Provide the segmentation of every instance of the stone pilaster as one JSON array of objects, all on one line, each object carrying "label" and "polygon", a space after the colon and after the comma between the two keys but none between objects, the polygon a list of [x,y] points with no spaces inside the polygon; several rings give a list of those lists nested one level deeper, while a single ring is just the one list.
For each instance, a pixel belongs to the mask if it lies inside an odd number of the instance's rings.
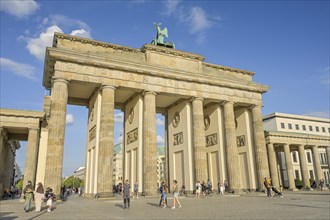
[{"label": "stone pilaster", "polygon": [[225,118],[224,119],[225,123],[226,151],[227,159],[226,157],[227,167],[228,177],[229,187],[231,191],[237,192],[239,191],[241,187],[240,178],[240,172],[238,153],[236,138],[235,120],[234,109],[234,103],[229,101],[224,104],[224,114]]},{"label": "stone pilaster", "polygon": [[303,145],[298,145],[299,158],[301,171],[302,175],[303,184],[304,188],[310,188],[309,175],[308,176],[307,162],[306,158],[305,149]]},{"label": "stone pilaster", "polygon": [[114,136],[114,101],[115,87],[108,85],[104,85],[101,87],[102,91],[101,107],[100,122],[99,144],[98,153],[97,186],[97,190],[98,194],[102,197],[107,197],[112,196],[113,178],[113,158]]},{"label": "stone pilaster", "polygon": [[156,93],[149,91],[144,92],[143,111],[143,191],[146,196],[157,196],[157,160],[156,137]]},{"label": "stone pilaster", "polygon": [[55,78],[53,82],[51,93],[51,106],[49,124],[48,123],[49,129],[48,144],[46,161],[45,176],[45,182],[44,184],[45,188],[51,187],[56,195],[60,195],[60,191],[62,179],[63,158],[64,148],[64,143],[66,120],[66,112],[68,96],[68,85],[69,81],[61,78]]},{"label": "stone pilaster", "polygon": [[284,144],[283,149],[284,147],[284,151],[286,163],[287,175],[288,175],[289,187],[290,190],[296,190],[294,178],[293,169],[292,161],[291,156],[290,146],[288,144]]},{"label": "stone pilaster", "polygon": [[258,179],[258,187],[260,191],[263,187],[264,178],[269,176],[269,169],[267,159],[267,152],[265,140],[263,127],[262,123],[262,119],[261,106],[254,106],[252,107],[253,129],[253,134],[255,146],[257,175]]},{"label": "stone pilaster", "polygon": [[274,146],[272,143],[270,143],[267,145],[268,149],[268,158],[269,162],[270,174],[272,182],[273,185],[277,188],[279,187],[279,183],[277,167],[277,162],[276,155],[275,151]]},{"label": "stone pilaster", "polygon": [[314,169],[316,173],[315,181],[318,185],[318,181],[321,179],[324,179],[324,174],[323,174],[320,162],[318,147],[319,146],[313,146],[312,149],[313,155]]},{"label": "stone pilaster", "polygon": [[24,173],[24,179],[23,188],[27,185],[28,181],[31,181],[33,186],[36,186],[35,180],[36,178],[37,165],[39,148],[39,130],[37,129],[29,129],[28,138],[27,148],[26,153],[26,157]]},{"label": "stone pilaster", "polygon": [[205,137],[204,121],[203,106],[203,99],[201,98],[194,98],[192,101],[193,123],[193,134],[194,152],[195,182],[198,181],[207,181],[207,164],[205,146],[206,148]]},{"label": "stone pilaster", "polygon": [[327,158],[328,164],[329,169],[330,167],[330,147],[329,145],[326,149]]},{"label": "stone pilaster", "polygon": [[0,198],[2,198],[4,189],[4,160],[5,162],[4,155],[5,141],[6,137],[5,133],[4,128],[1,127],[0,130]]}]

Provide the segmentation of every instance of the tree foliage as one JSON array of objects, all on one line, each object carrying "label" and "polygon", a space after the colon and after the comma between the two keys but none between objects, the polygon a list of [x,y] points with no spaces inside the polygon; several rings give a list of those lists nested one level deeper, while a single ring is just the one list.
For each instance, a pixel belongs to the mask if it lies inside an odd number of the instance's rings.
[{"label": "tree foliage", "polygon": [[73,176],[71,176],[69,177],[63,181],[63,185],[68,188],[71,187],[75,188],[80,187],[82,187],[84,184],[83,180],[80,179]]},{"label": "tree foliage", "polygon": [[21,179],[17,182],[16,187],[16,188],[22,190],[23,186],[23,179]]}]

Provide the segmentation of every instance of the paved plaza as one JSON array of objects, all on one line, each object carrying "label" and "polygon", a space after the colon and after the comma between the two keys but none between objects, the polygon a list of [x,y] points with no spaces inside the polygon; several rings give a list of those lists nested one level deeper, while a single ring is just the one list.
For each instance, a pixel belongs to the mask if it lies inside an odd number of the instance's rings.
[{"label": "paved plaza", "polygon": [[[123,202],[118,199],[107,200],[103,199],[97,200],[84,199],[77,196],[71,196],[67,201],[56,204],[55,210],[51,213],[47,213],[45,205],[40,213],[31,212],[25,213],[23,209],[23,204],[16,200],[5,200],[0,202],[1,208],[1,219],[100,219],[330,219],[330,196],[329,191],[303,191],[301,192],[285,192],[284,198],[267,198],[265,194],[261,193],[253,193],[241,196],[235,195],[228,195],[222,196],[216,195],[209,197],[198,199],[191,197],[181,198],[183,209],[162,209],[158,207],[159,198],[141,198],[132,200],[130,210],[123,209]],[[173,201],[170,196],[168,202],[171,207]]]}]

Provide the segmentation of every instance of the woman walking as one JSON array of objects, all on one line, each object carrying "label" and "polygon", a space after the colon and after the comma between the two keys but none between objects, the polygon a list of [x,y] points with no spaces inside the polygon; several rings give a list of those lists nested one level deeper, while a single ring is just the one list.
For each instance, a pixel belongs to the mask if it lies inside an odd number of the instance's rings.
[{"label": "woman walking", "polygon": [[176,202],[179,204],[179,208],[183,208],[182,207],[179,200],[178,199],[179,192],[177,184],[177,181],[175,180],[173,180],[173,187],[172,189],[174,197],[173,198],[173,204],[172,209],[173,209],[177,208],[175,206]]},{"label": "woman walking", "polygon": [[30,211],[31,205],[31,201],[33,197],[33,189],[32,182],[30,181],[28,181],[28,183],[25,187],[23,191],[24,196],[25,200],[24,208],[25,212],[26,212]]},{"label": "woman walking", "polygon": [[42,199],[44,196],[44,190],[43,186],[41,182],[40,181],[37,185],[37,187],[35,195],[35,200],[36,212],[40,212],[41,210]]}]

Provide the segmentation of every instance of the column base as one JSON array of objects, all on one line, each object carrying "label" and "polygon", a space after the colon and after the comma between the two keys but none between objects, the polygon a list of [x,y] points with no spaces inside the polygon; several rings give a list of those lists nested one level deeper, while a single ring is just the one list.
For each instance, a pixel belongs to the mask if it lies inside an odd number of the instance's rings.
[{"label": "column base", "polygon": [[292,188],[294,189],[286,189],[289,191],[298,191],[298,189],[296,188]]}]

